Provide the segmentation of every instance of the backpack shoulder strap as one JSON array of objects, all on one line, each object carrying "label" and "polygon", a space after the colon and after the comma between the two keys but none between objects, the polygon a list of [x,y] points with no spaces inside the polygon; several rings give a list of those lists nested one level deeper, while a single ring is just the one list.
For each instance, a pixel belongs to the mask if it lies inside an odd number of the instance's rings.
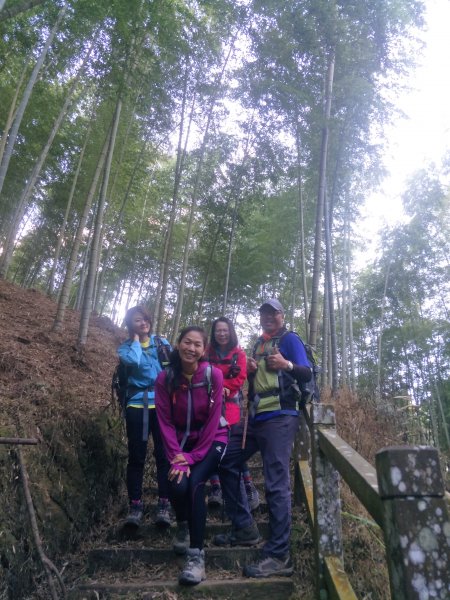
[{"label": "backpack shoulder strap", "polygon": [[208,363],[204,374],[205,384],[207,388],[207,392],[210,399],[211,399],[212,387],[212,381],[211,383],[212,377],[212,365]]},{"label": "backpack shoulder strap", "polygon": [[165,369],[165,373],[164,384],[166,389],[169,394],[172,394],[174,390],[173,391],[174,375],[173,369],[170,365]]},{"label": "backpack shoulder strap", "polygon": [[152,333],[151,338],[151,343],[156,349],[156,355],[161,367],[164,369],[167,369],[170,359],[171,346],[170,346],[169,342],[160,336]]},{"label": "backpack shoulder strap", "polygon": [[257,341],[254,343],[252,351],[252,357],[254,358],[256,354],[256,351],[258,347],[262,340],[262,338],[260,337],[258,337]]},{"label": "backpack shoulder strap", "polygon": [[203,381],[195,384],[191,384],[192,389],[193,388],[206,387],[207,389],[208,396],[211,397],[212,387],[212,364],[208,363],[204,371],[203,377]]}]

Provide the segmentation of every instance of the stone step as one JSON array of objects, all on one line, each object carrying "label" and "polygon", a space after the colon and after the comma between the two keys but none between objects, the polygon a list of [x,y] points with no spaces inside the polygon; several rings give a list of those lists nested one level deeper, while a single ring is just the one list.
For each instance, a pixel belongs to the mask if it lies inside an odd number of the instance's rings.
[{"label": "stone step", "polygon": [[[174,524],[170,527],[166,529],[162,529],[154,524],[144,524],[137,528],[121,524],[110,528],[107,534],[106,541],[111,543],[120,542],[143,542],[149,545],[170,545],[176,530],[176,525]],[[216,534],[228,532],[231,528],[230,522],[212,521],[207,521],[205,539],[210,540]],[[255,518],[261,535],[265,539],[268,535],[268,521]]]},{"label": "stone step", "polygon": [[263,580],[246,578],[224,579],[208,579],[196,586],[181,586],[175,581],[140,581],[117,583],[102,581],[94,581],[82,584],[69,592],[68,600],[111,600],[125,596],[129,598],[138,598],[142,600],[154,600],[164,598],[186,598],[193,597],[208,600],[219,598],[234,598],[241,600],[256,598],[260,600],[270,600],[287,598],[294,592],[294,584],[291,578],[285,577],[269,578]]},{"label": "stone step", "polygon": [[[171,548],[125,547],[118,547],[114,548],[99,548],[89,551],[87,559],[87,574],[92,575],[99,570],[109,570],[114,572],[125,571],[135,563],[152,566],[159,565],[177,565],[181,568],[184,563],[184,557],[175,555]],[[264,541],[254,547],[217,547],[213,546],[205,547],[205,558],[206,568],[224,569],[232,571],[241,570],[244,565],[254,562],[262,556],[261,550]]]}]

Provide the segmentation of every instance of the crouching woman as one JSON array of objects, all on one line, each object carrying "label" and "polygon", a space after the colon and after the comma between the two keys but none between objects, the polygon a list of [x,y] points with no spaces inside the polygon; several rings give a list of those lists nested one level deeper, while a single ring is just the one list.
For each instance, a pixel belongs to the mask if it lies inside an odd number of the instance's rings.
[{"label": "crouching woman", "polygon": [[177,529],[173,547],[176,554],[186,554],[185,566],[179,577],[179,584],[197,584],[206,578],[203,547],[206,519],[205,484],[211,475],[216,472],[226,447],[228,436],[226,422],[221,422],[222,407],[223,377],[221,371],[203,360],[207,342],[206,332],[198,326],[191,326],[182,330],[166,371],[159,374],[155,385],[156,409],[165,451],[170,464],[169,477],[169,495],[176,515]]}]

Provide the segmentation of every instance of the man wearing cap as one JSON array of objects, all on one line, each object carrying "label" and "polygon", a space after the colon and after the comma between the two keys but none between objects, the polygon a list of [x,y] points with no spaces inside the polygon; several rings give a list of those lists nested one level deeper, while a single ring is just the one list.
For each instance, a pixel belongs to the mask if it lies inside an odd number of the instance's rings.
[{"label": "man wearing cap", "polygon": [[311,380],[311,371],[304,347],[296,334],[288,331],[284,326],[284,308],[277,299],[268,299],[259,308],[262,333],[253,350],[253,356],[248,359],[247,366],[249,385],[249,420],[244,449],[242,442],[243,426],[232,435],[220,468],[220,475],[225,502],[232,521],[231,533],[214,536],[215,545],[256,545],[261,540],[256,524],[251,515],[245,495],[240,493],[239,478],[243,463],[259,449],[262,455],[266,499],[269,511],[269,537],[263,548],[263,558],[258,563],[246,566],[243,572],[246,577],[290,576],[294,572],[289,552],[291,517],[290,458],[295,435],[298,428],[298,419],[296,383]]}]

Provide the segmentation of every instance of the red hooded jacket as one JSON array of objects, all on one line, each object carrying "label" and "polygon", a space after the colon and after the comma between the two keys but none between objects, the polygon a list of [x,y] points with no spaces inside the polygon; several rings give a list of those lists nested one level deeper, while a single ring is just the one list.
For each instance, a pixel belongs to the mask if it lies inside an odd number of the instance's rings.
[{"label": "red hooded jacket", "polygon": [[[239,393],[247,377],[247,361],[245,352],[238,346],[230,350],[224,357],[220,357],[213,346],[209,345],[206,351],[207,360],[213,365],[221,370],[223,374],[223,384],[224,390],[227,389],[229,393],[224,392],[225,408],[225,418],[230,426],[240,421],[241,409],[239,402]],[[233,365],[237,374],[232,373]]]}]

